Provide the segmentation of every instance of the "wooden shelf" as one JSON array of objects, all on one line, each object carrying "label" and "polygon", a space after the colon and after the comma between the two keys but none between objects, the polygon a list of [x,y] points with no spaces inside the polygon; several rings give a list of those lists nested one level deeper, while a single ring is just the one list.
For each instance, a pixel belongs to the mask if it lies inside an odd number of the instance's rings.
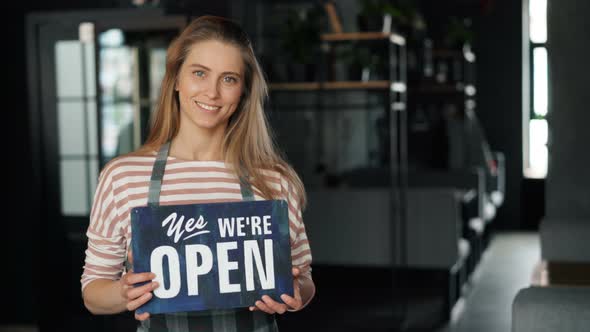
[{"label": "wooden shelf", "polygon": [[317,90],[320,88],[320,84],[317,82],[300,82],[296,83],[270,83],[269,86],[270,90]]},{"label": "wooden shelf", "polygon": [[389,34],[384,33],[380,32],[354,32],[352,33],[336,33],[322,34],[321,39],[325,41],[340,41],[361,40],[372,40],[385,39],[389,38]]},{"label": "wooden shelf", "polygon": [[321,40],[326,41],[345,41],[368,40],[385,40],[389,39],[393,42],[399,45],[405,45],[405,38],[402,36],[394,33],[372,32],[353,32],[349,33],[337,33],[321,34]]},{"label": "wooden shelf", "polygon": [[321,82],[308,82],[286,83],[272,83],[268,85],[271,90],[277,91],[281,90],[288,91],[323,90],[335,90],[358,89],[381,89],[386,90],[390,88],[390,82],[386,80],[382,80],[378,81],[368,81],[364,82],[360,81],[336,81],[319,83]]}]

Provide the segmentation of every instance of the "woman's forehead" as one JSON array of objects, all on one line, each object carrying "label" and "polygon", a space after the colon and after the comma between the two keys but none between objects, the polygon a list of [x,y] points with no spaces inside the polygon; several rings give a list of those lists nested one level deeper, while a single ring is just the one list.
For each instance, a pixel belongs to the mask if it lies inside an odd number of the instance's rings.
[{"label": "woman's forehead", "polygon": [[191,46],[183,65],[186,66],[193,66],[198,65],[203,66],[212,71],[221,72],[234,72],[242,74],[244,66],[241,50],[236,46],[229,43],[216,40],[207,40],[195,43]]}]

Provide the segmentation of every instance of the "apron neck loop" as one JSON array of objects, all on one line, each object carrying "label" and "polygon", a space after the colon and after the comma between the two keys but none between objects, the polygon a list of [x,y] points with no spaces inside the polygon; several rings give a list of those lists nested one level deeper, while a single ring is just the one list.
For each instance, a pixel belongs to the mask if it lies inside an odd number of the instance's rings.
[{"label": "apron neck loop", "polygon": [[[170,141],[162,144],[159,150],[152,170],[148,195],[148,206],[154,207],[159,205],[161,189],[167,160],[169,153],[170,145]],[[248,180],[248,175],[244,172],[244,176],[240,178],[240,186],[242,197],[244,201],[251,201],[255,200],[252,188]]]}]

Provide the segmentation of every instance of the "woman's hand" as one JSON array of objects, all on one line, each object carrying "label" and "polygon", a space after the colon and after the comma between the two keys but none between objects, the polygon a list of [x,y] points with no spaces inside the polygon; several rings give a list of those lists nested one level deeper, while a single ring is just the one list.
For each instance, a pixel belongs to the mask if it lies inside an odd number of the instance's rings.
[{"label": "woman's hand", "polygon": [[303,305],[301,297],[300,284],[299,280],[300,270],[297,268],[292,268],[292,272],[294,279],[293,284],[294,296],[292,297],[286,294],[282,294],[281,299],[286,303],[280,303],[275,301],[267,295],[262,296],[262,299],[255,302],[255,306],[249,307],[250,311],[260,310],[269,314],[276,314],[274,313],[282,314],[289,310],[290,311],[296,311],[302,308]]},{"label": "woman's hand", "polygon": [[[134,311],[139,307],[149,301],[153,296],[152,291],[158,287],[158,283],[154,281],[150,282],[152,280],[156,277],[154,273],[149,272],[139,273],[134,273],[131,268],[120,280],[121,286],[121,294],[126,301],[126,308],[130,311]],[[145,313],[139,314],[135,313],[135,319],[142,321],[148,319],[150,314],[146,312]],[[129,251],[128,258],[129,261],[132,265],[133,259],[131,251]],[[148,282],[146,284],[136,287],[133,285],[144,282]]]}]

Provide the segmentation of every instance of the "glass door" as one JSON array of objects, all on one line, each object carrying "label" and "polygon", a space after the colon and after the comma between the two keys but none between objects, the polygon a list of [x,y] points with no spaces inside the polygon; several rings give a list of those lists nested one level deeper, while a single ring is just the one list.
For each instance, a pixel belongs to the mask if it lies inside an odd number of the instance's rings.
[{"label": "glass door", "polygon": [[130,152],[138,148],[146,140],[149,130],[149,119],[156,106],[161,82],[165,72],[166,50],[173,37],[179,32],[175,29],[143,31],[118,27],[104,27],[98,34],[98,77],[100,98],[99,107],[101,134],[100,146],[101,154],[101,167],[116,156]]},{"label": "glass door", "polygon": [[31,127],[31,146],[35,163],[34,176],[37,187],[31,194],[32,205],[40,207],[30,224],[39,231],[34,245],[38,254],[33,269],[38,287],[38,319],[41,330],[116,331],[125,326],[131,328],[134,324],[132,315],[106,316],[91,316],[84,307],[80,291],[80,282],[87,240],[85,235],[99,172],[108,161],[139,146],[147,135],[149,117],[157,100],[159,87],[165,68],[165,51],[171,40],[185,26],[186,18],[181,16],[166,16],[161,9],[114,10],[65,13],[31,14],[27,19],[27,33],[29,80],[29,115]]},{"label": "glass door", "polygon": [[82,245],[85,241],[82,230],[87,223],[92,192],[96,186],[96,176],[98,169],[96,98],[94,47],[93,39],[81,38],[90,25],[56,20],[41,20],[29,19],[29,53],[34,52],[29,58],[30,77],[36,80],[29,80],[30,114],[34,134],[32,141],[38,186],[37,193],[39,210],[32,222],[40,235],[35,243],[38,254],[34,270],[35,280],[40,292],[38,296],[38,316],[40,329],[55,330],[69,330],[68,321],[65,316],[72,312],[80,312],[84,309],[81,300],[79,282],[83,252]]}]

